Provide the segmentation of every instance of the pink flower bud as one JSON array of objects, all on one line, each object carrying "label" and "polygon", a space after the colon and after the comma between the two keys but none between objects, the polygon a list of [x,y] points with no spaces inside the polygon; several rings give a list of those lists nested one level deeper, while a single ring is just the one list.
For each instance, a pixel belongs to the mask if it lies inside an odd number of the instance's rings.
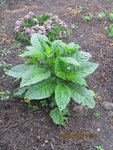
[{"label": "pink flower bud", "polygon": [[52,17],[52,18],[56,20],[60,18],[56,15]]},{"label": "pink flower bud", "polygon": [[47,25],[51,25],[53,22],[53,21],[49,19],[50,20],[48,20],[43,24]]},{"label": "pink flower bud", "polygon": [[31,29],[30,32],[30,36],[31,36],[35,33],[34,29]]},{"label": "pink flower bud", "polygon": [[19,32],[20,28],[20,26],[17,26],[14,28],[15,32]]},{"label": "pink flower bud", "polygon": [[53,29],[52,28],[52,26],[50,25],[46,25],[46,29],[49,30]]},{"label": "pink flower bud", "polygon": [[52,17],[52,13],[48,13],[49,16]]},{"label": "pink flower bud", "polygon": [[38,19],[37,18],[33,18],[33,21],[37,23],[38,23]]},{"label": "pink flower bud", "polygon": [[19,26],[23,23],[19,20],[17,20],[15,24],[18,26]]},{"label": "pink flower bud", "polygon": [[38,33],[43,34],[43,31],[39,30]]},{"label": "pink flower bud", "polygon": [[29,16],[33,16],[35,14],[33,12],[29,12]]},{"label": "pink flower bud", "polygon": [[38,30],[39,29],[39,25],[38,24],[32,27],[33,29],[37,29]]},{"label": "pink flower bud", "polygon": [[45,26],[39,26],[39,30],[40,30],[44,33],[46,33]]},{"label": "pink flower bud", "polygon": [[30,16],[28,15],[27,14],[24,18],[25,20],[30,19]]},{"label": "pink flower bud", "polygon": [[25,32],[30,34],[31,33],[31,29],[29,28],[25,28]]}]

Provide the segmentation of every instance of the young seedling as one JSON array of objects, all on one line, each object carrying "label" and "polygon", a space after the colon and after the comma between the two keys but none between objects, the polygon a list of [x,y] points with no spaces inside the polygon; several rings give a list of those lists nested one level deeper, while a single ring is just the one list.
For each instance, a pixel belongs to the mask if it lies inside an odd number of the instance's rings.
[{"label": "young seedling", "polygon": [[[53,109],[50,113],[50,115],[56,124],[65,125],[65,121],[67,120],[67,116],[69,115],[68,106],[71,100],[75,101],[77,103],[90,108],[94,108],[95,104],[94,98],[94,93],[93,93],[87,88],[87,84],[85,79],[86,77],[94,72],[98,66],[99,65],[95,63],[91,63],[89,60],[91,57],[90,53],[81,51],[79,51],[80,47],[78,44],[72,43],[67,44],[60,40],[56,40],[52,42],[45,36],[40,34],[33,34],[31,38],[31,46],[27,46],[25,52],[19,55],[20,57],[24,57],[29,58],[29,63],[25,64],[21,64],[14,67],[10,70],[6,70],[6,74],[11,76],[17,79],[21,79],[20,86],[17,91],[16,96],[20,96],[29,100],[38,100],[43,101],[47,99],[48,100],[49,98],[50,103],[55,101],[53,108]],[[34,64],[30,63],[30,61],[35,59]]]},{"label": "young seedling", "polygon": [[77,29],[78,28],[78,24],[76,23],[72,23],[71,26],[72,29]]},{"label": "young seedling", "polygon": [[5,91],[4,93],[4,91],[0,91],[0,100],[5,101],[3,100],[8,100],[10,96],[9,97],[10,92],[9,91]]},{"label": "young seedling", "polygon": [[113,24],[111,24],[108,28],[108,36],[112,38],[113,36]]},{"label": "young seedling", "polygon": [[108,18],[111,20],[109,21],[113,21],[113,13],[109,13],[108,16]]},{"label": "young seedling", "polygon": [[2,62],[0,62],[0,68],[4,70],[5,72],[10,66],[11,68],[12,64],[8,63],[4,61]]},{"label": "young seedling", "polygon": [[93,114],[96,118],[100,118],[101,114],[101,112],[99,111],[94,112]]},{"label": "young seedling", "polygon": [[21,43],[16,42],[10,47],[14,49],[19,49],[21,45]]},{"label": "young seedling", "polygon": [[0,5],[4,5],[6,0],[0,0]]},{"label": "young seedling", "polygon": [[86,16],[82,16],[82,18],[85,23],[89,22],[92,18],[93,16],[93,14],[89,12]]},{"label": "young seedling", "polygon": [[101,146],[97,146],[96,149],[97,150],[104,150]]},{"label": "young seedling", "polygon": [[5,50],[4,48],[1,52],[0,50],[0,56],[5,57],[3,56],[7,56],[7,54],[10,54],[10,51],[5,48]]},{"label": "young seedling", "polygon": [[103,12],[102,12],[98,14],[98,17],[101,22],[105,17],[107,15]]}]

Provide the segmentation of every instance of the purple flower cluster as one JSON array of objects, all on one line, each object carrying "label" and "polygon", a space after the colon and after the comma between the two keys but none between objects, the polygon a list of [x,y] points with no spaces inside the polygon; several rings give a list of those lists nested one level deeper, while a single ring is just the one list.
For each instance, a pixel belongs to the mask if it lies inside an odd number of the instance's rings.
[{"label": "purple flower cluster", "polygon": [[65,28],[67,28],[67,26],[65,22],[59,19],[60,18],[56,15],[52,17],[53,20],[60,25]]},{"label": "purple flower cluster", "polygon": [[22,21],[18,20],[17,20],[15,24],[17,26],[14,28],[15,32],[19,32],[20,28],[22,24]]},{"label": "purple flower cluster", "polygon": [[[15,25],[16,25],[14,30],[15,30],[16,33],[21,32],[21,31],[24,32],[30,36],[32,36],[32,34],[37,33],[44,34],[42,35],[47,35],[50,30],[54,29],[55,25],[57,24],[61,26],[65,29],[67,28],[67,26],[64,21],[60,20],[58,16],[54,15],[56,16],[51,15],[53,14],[49,14],[50,18],[51,19],[47,19],[49,20],[45,21],[43,25],[40,25],[40,23],[38,19],[34,17],[36,15],[32,12],[29,12],[28,15],[27,15],[23,18],[20,19],[16,21]],[[28,19],[32,19],[33,22],[34,20],[35,25],[31,27],[23,27],[24,21],[30,20]],[[66,37],[66,32],[64,31],[60,32],[59,31],[59,35],[60,39],[62,37]]]}]

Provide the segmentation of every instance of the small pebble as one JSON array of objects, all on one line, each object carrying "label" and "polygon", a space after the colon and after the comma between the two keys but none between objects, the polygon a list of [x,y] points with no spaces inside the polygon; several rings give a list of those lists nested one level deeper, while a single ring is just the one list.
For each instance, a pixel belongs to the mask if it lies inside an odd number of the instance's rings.
[{"label": "small pebble", "polygon": [[97,131],[100,132],[100,128],[98,128]]},{"label": "small pebble", "polygon": [[43,141],[46,143],[48,143],[48,140]]},{"label": "small pebble", "polygon": [[40,136],[36,137],[39,139],[40,139]]}]

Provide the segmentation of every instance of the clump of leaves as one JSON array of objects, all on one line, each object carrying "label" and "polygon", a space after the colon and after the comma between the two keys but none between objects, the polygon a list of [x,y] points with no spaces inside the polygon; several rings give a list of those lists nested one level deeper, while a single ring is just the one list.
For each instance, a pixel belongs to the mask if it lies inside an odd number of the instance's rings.
[{"label": "clump of leaves", "polygon": [[72,29],[77,29],[78,28],[78,24],[76,23],[72,23],[71,26]]},{"label": "clump of leaves", "polygon": [[101,112],[99,111],[94,112],[93,114],[96,118],[100,118],[101,116]]},{"label": "clump of leaves", "polygon": [[104,19],[106,15],[104,12],[102,12],[98,14],[98,17],[100,21]]},{"label": "clump of leaves", "polygon": [[101,146],[97,146],[96,149],[97,150],[104,150]]},{"label": "clump of leaves", "polygon": [[4,61],[1,61],[0,64],[0,69],[1,69],[5,71],[10,67],[13,65]]},{"label": "clump of leaves", "polygon": [[113,24],[112,24],[108,27],[107,31],[108,29],[108,36],[112,38],[113,36]]},{"label": "clump of leaves", "polygon": [[6,0],[0,0],[0,5],[1,5],[5,4]]},{"label": "clump of leaves", "polygon": [[82,18],[85,23],[89,22],[92,18],[93,16],[93,14],[89,12],[86,16],[82,16]]},{"label": "clump of leaves", "polygon": [[46,14],[48,13],[39,16],[33,13],[34,12],[28,12],[30,13],[23,18],[19,18],[21,19],[17,20],[15,25],[16,25],[14,30],[15,30],[17,40],[21,42],[24,42],[29,43],[31,35],[35,33],[41,33],[39,34],[46,35],[49,39],[51,41],[52,41],[56,39],[62,39],[67,38],[68,35],[67,26],[64,21],[60,20],[58,16],[57,15],[53,16],[52,14]]},{"label": "clump of leaves", "polygon": [[10,96],[9,97],[10,93],[9,91],[5,91],[4,93],[4,91],[0,91],[0,100],[5,101],[3,100],[8,100]]},{"label": "clump of leaves", "polygon": [[113,21],[113,13],[109,13],[108,16],[108,18],[111,20],[109,21]]},{"label": "clump of leaves", "polygon": [[20,86],[15,94],[15,96],[23,97],[32,100],[44,100],[49,97],[50,104],[53,108],[53,109],[50,113],[50,115],[55,123],[57,124],[64,125],[66,120],[67,120],[67,115],[69,114],[68,105],[71,100],[73,100],[77,103],[82,105],[83,106],[87,106],[90,108],[94,108],[95,104],[95,102],[92,95],[90,91],[87,87],[87,84],[85,79],[86,77],[94,72],[98,66],[99,65],[95,63],[91,63],[89,60],[91,57],[90,53],[81,51],[79,51],[80,47],[78,44],[72,43],[67,44],[63,42],[60,40],[56,40],[52,42],[50,42],[48,38],[46,36],[39,34],[33,34],[31,38],[31,45],[33,46],[27,46],[26,49],[28,50],[18,56],[22,57],[26,57],[29,58],[25,64],[20,64],[7,71],[6,74],[11,76],[17,79],[21,79]]}]

